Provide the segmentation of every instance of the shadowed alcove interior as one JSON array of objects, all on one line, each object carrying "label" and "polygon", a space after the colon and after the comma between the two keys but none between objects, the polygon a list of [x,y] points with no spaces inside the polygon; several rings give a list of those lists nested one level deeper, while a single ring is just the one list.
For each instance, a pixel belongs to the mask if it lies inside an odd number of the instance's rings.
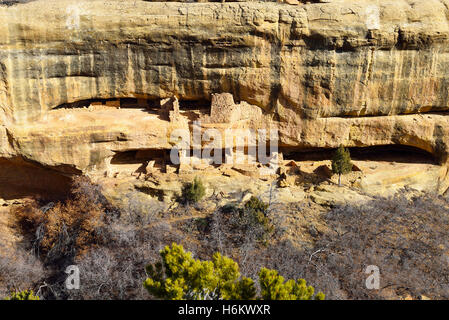
[{"label": "shadowed alcove interior", "polygon": [[11,199],[16,199],[33,196],[42,199],[48,200],[63,199],[68,195],[72,184],[72,177],[80,173],[71,168],[56,168],[61,170],[55,170],[55,168],[46,168],[38,164],[27,161],[19,157],[9,159],[0,158],[0,197],[6,200]]},{"label": "shadowed alcove interior", "polygon": [[[376,145],[378,146],[356,147],[349,147],[351,158],[355,160],[368,161],[380,161],[404,163],[419,163],[436,164],[437,160],[432,154],[424,150],[415,147],[403,145]],[[288,160],[303,161],[314,161],[331,160],[336,149],[332,148],[310,148],[288,147],[279,147],[279,151],[283,153],[284,159]]]}]

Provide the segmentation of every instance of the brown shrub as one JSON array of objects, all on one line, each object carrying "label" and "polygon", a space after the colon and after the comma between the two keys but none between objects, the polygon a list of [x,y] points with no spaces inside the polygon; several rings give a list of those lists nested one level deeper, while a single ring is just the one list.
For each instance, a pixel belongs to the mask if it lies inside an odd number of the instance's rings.
[{"label": "brown shrub", "polygon": [[12,209],[12,214],[16,221],[17,226],[25,236],[32,237],[31,241],[35,252],[39,255],[41,254],[48,259],[55,259],[67,256],[75,256],[82,253],[97,242],[96,230],[104,224],[104,216],[105,208],[101,201],[99,196],[94,196],[98,191],[93,184],[89,189],[84,178],[79,178],[74,185],[73,194],[73,198],[69,199],[64,202],[50,203],[42,207],[35,201],[20,207],[16,207]]}]

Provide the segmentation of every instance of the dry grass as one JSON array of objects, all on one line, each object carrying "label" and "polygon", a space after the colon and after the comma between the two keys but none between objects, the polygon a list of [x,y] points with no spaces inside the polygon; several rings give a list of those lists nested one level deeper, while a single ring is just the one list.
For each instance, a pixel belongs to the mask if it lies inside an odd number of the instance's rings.
[{"label": "dry grass", "polygon": [[[65,202],[42,205],[35,202],[12,209],[18,228],[38,254],[38,260],[22,249],[16,248],[16,259],[0,257],[4,263],[0,265],[0,291],[15,288],[36,290],[44,280],[52,290],[43,293],[45,298],[54,299],[74,298],[81,299],[137,299],[150,298],[140,285],[145,277],[144,266],[158,258],[158,250],[173,242],[180,243],[197,258],[208,259],[217,251],[229,256],[239,263],[242,274],[255,278],[261,267],[276,269],[286,278],[304,278],[318,290],[323,291],[328,299],[399,299],[409,295],[413,298],[425,295],[435,299],[447,299],[449,290],[449,243],[447,239],[449,228],[449,201],[446,197],[403,192],[392,198],[379,198],[364,204],[349,204],[332,208],[320,206],[307,199],[295,204],[276,204],[268,208],[267,215],[274,227],[264,242],[260,241],[261,225],[242,219],[241,210],[243,205],[225,208],[213,205],[217,200],[209,199],[200,206],[182,206],[170,210],[156,201],[143,204],[143,199],[132,194],[126,195],[128,206],[112,214],[101,195],[101,190],[87,181],[78,181],[74,189],[73,197]],[[65,277],[64,269],[67,264],[78,264],[82,269],[81,280],[84,285],[78,292],[68,292],[63,285]],[[367,265],[378,265],[381,273],[381,289],[369,290],[363,285],[367,276],[364,272]]]}]

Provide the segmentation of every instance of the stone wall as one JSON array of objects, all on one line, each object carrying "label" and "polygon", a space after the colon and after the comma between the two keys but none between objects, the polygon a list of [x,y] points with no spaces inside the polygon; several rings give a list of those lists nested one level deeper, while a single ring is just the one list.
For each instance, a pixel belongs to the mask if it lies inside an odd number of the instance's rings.
[{"label": "stone wall", "polygon": [[53,109],[63,104],[88,99],[117,99],[122,98],[163,99],[175,96],[180,100],[213,100],[213,93],[229,93],[236,102],[228,115],[212,106],[212,116],[222,114],[217,120],[225,127],[259,108],[261,119],[254,127],[278,127],[280,145],[301,148],[332,148],[341,144],[358,147],[397,144],[413,146],[435,154],[442,164],[446,162],[448,153],[449,69],[449,0],[414,1],[410,0],[339,0],[295,5],[271,2],[194,3],[121,0],[37,0],[28,3],[0,7],[0,157],[7,159],[17,157],[57,170],[68,167],[84,172],[98,169],[117,151],[145,148],[171,148],[167,136],[175,126],[188,126],[188,123],[172,124],[146,113],[136,114],[126,110],[110,117],[103,113],[82,114],[75,112],[65,115]]}]

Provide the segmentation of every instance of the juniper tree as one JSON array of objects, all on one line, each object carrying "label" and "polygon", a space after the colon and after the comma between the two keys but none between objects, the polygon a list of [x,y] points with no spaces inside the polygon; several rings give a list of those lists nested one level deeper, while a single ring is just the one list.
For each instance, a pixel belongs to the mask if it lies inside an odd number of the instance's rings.
[{"label": "juniper tree", "polygon": [[340,146],[336,151],[333,157],[332,162],[332,172],[339,175],[338,181],[338,185],[341,186],[341,175],[349,173],[352,169],[352,165],[349,150],[341,145]]},{"label": "juniper tree", "polygon": [[206,190],[200,178],[195,177],[194,181],[192,183],[188,183],[183,186],[181,200],[187,203],[195,203],[199,201],[205,196]]},{"label": "juniper tree", "polygon": [[[148,277],[143,284],[150,294],[158,298],[174,300],[185,299],[205,299],[245,300],[257,298],[255,283],[251,278],[241,277],[238,264],[230,258],[223,256],[218,252],[213,255],[212,261],[201,261],[193,258],[191,252],[185,252],[182,246],[173,243],[171,248],[167,246],[160,253],[162,261],[146,267]],[[314,287],[306,285],[306,281],[302,279],[285,281],[276,270],[262,268],[259,274],[259,281],[261,288],[261,299],[274,300],[308,300],[312,299],[323,300],[325,295],[320,292],[314,296]]]},{"label": "juniper tree", "polygon": [[191,252],[185,252],[182,246],[173,243],[171,248],[167,246],[160,252],[162,259],[162,264],[161,262],[146,266],[146,271],[149,276],[144,282],[144,286],[149,293],[159,298],[172,300],[189,299],[199,300],[207,296],[212,299],[238,300],[245,299],[253,299],[255,295],[255,288],[253,279],[240,276],[238,264],[228,257],[223,256],[218,253],[214,253],[212,261],[201,261],[193,258]]},{"label": "juniper tree", "polygon": [[35,295],[34,294],[33,290],[25,290],[23,291],[18,291],[12,292],[10,296],[6,297],[5,300],[40,300],[39,296]]},{"label": "juniper tree", "polygon": [[264,268],[263,267],[259,273],[259,281],[261,288],[261,293],[262,299],[267,300],[324,300],[325,296],[322,292],[318,292],[314,297],[314,288],[311,286],[307,286],[306,280],[302,279],[284,281],[284,277],[280,276],[277,271]]}]

